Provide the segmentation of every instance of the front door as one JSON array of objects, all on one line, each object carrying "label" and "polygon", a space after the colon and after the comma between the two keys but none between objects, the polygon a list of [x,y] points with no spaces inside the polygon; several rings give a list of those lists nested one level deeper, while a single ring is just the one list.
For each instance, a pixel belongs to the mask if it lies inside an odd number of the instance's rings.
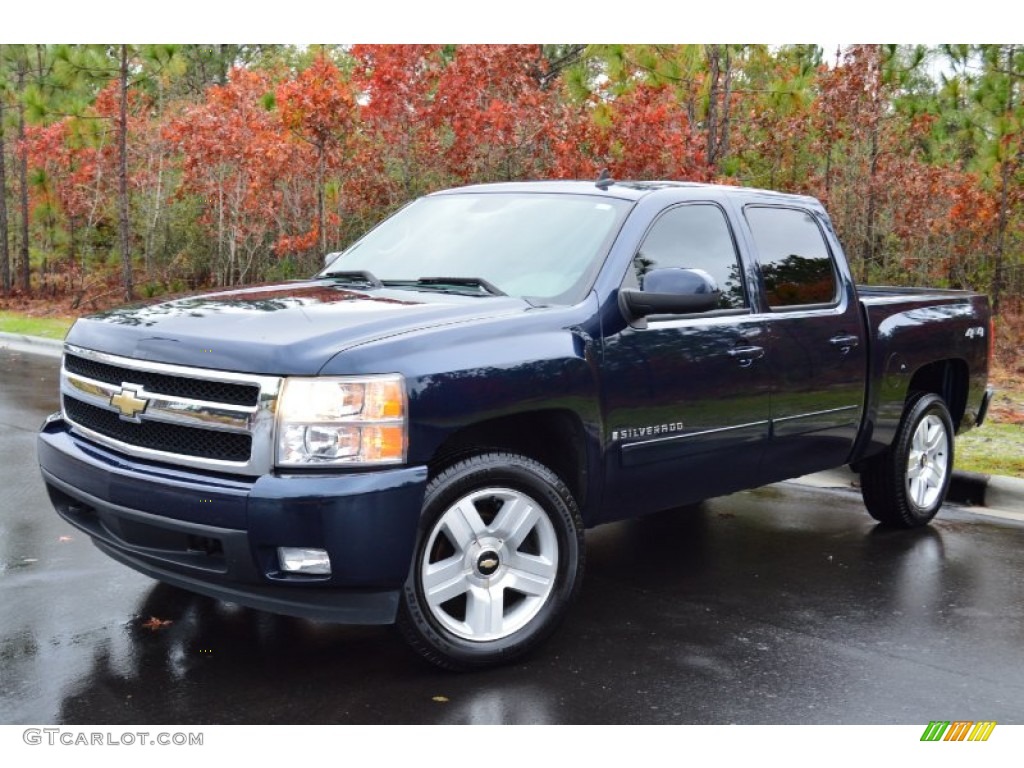
[{"label": "front door", "polygon": [[679,267],[704,270],[716,280],[721,291],[720,308],[700,315],[658,316],[616,330],[604,339],[603,377],[607,489],[602,520],[613,520],[688,503],[746,487],[756,471],[769,434],[768,333],[762,316],[754,318],[732,233],[722,209],[709,202],[679,205],[662,212],[645,237],[622,287],[642,287],[644,274],[653,269]]}]

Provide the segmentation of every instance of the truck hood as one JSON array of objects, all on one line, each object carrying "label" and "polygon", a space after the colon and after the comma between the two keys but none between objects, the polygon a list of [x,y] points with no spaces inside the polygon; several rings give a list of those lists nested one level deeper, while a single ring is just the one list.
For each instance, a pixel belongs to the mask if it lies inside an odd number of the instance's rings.
[{"label": "truck hood", "polygon": [[525,300],[510,297],[474,296],[428,291],[389,289],[354,290],[330,280],[312,280],[218,292],[150,305],[128,306],[77,320],[66,338],[67,343],[94,350],[148,361],[268,375],[314,375],[339,351],[358,345],[422,328],[523,313],[531,308]]}]

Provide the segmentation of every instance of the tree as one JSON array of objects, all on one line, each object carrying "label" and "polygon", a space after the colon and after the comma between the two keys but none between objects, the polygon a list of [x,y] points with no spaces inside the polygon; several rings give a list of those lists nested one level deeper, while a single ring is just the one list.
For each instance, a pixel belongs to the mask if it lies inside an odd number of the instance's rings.
[{"label": "tree", "polygon": [[15,85],[16,142],[15,149],[15,162],[18,192],[18,218],[19,226],[18,253],[19,257],[16,272],[17,281],[22,292],[26,296],[31,295],[31,285],[29,231],[29,201],[27,157],[24,148],[26,117],[24,97],[31,75],[31,56],[30,45],[7,46],[10,57],[10,64]]},{"label": "tree", "polygon": [[212,271],[216,283],[227,284],[245,280],[261,270],[257,257],[268,250],[271,243],[297,229],[294,220],[307,214],[302,206],[286,198],[286,191],[294,177],[304,169],[296,142],[292,141],[277,115],[265,106],[273,87],[269,74],[237,68],[230,74],[226,85],[209,87],[204,102],[187,109],[167,126],[165,136],[182,158],[181,194],[193,195],[201,204],[200,217],[215,244],[215,257]]},{"label": "tree", "polygon": [[[978,253],[961,256],[973,262],[974,272],[986,279],[994,310],[998,311],[1005,295],[1010,292],[1019,297],[1024,283],[1020,255],[1024,234],[1021,227],[1024,210],[1022,154],[1024,150],[1024,93],[1024,45],[944,45],[938,50],[948,71],[942,78],[941,87],[927,107],[934,120],[929,147],[937,162],[956,165],[966,173],[977,177],[978,185],[973,196],[989,195],[993,212],[991,237],[977,240]],[[969,211],[978,207],[960,199],[957,210]],[[964,219],[962,223],[968,228],[973,222]]]},{"label": "tree", "polygon": [[[377,219],[416,196],[454,184],[529,178],[594,178],[605,168],[617,179],[682,179],[747,184],[822,197],[859,280],[988,287],[997,305],[1024,293],[1024,182],[1021,91],[1024,45],[963,45],[936,47],[852,46],[825,61],[817,46],[687,45],[437,45],[277,46],[223,45],[42,45],[0,46],[0,285],[7,292],[65,285],[80,298],[89,286],[101,297],[299,275],[319,262],[319,253],[346,244]],[[938,81],[921,65],[927,55],[942,62],[946,72]]]},{"label": "tree", "polygon": [[[785,46],[775,51],[762,47],[751,47],[746,50],[742,72],[734,91],[737,102],[733,121],[732,152],[720,162],[722,171],[743,184],[800,193],[821,192],[820,176],[824,175],[825,196],[829,189],[829,171],[834,133],[833,125],[818,127],[815,122],[819,114],[827,120],[832,120],[828,110],[817,110],[821,82],[830,70],[822,65],[820,51],[816,46]],[[823,174],[819,164],[823,154],[825,167]]]},{"label": "tree", "polygon": [[[53,81],[62,98],[46,101],[40,100],[37,109],[40,113],[82,119],[107,119],[113,127],[115,162],[113,175],[117,182],[116,190],[117,246],[121,263],[121,282],[126,302],[134,298],[135,288],[131,203],[130,157],[131,106],[142,101],[136,97],[140,87],[159,81],[160,73],[168,71],[181,72],[184,66],[179,54],[179,47],[171,45],[133,46],[123,44],[114,46],[91,45],[81,46],[55,46]],[[109,86],[116,82],[116,109],[110,109]],[[82,98],[82,93],[92,93],[92,98]]]},{"label": "tree", "polygon": [[608,169],[615,178],[663,178],[709,180],[714,172],[707,160],[707,136],[700,131],[696,115],[696,91],[689,87],[695,84],[679,71],[680,60],[700,47],[606,45],[589,47],[586,60],[576,67],[569,77],[569,90],[582,105],[578,127],[570,120],[565,122],[581,140],[576,142],[570,134],[559,145],[559,175],[594,175],[598,170]]},{"label": "tree", "polygon": [[1024,155],[1024,107],[1020,91],[1024,82],[1024,46],[1008,45],[987,45],[978,47],[983,64],[983,73],[977,93],[978,104],[984,111],[991,129],[990,140],[983,149],[983,157],[991,163],[990,171],[998,193],[998,216],[993,258],[993,270],[990,293],[994,312],[998,313],[1006,284],[1007,245],[1011,228],[1011,209],[1018,207],[1022,200],[1021,185],[1016,179],[1020,172]]},{"label": "tree", "polygon": [[441,70],[446,63],[443,48],[438,45],[355,45],[351,52],[354,61],[353,84],[362,96],[359,123],[364,140],[358,146],[359,157],[351,169],[354,180],[349,195],[369,208],[388,209],[446,184],[449,180],[441,160],[439,138],[431,119],[431,111]]},{"label": "tree", "polygon": [[279,85],[276,92],[276,101],[281,120],[292,136],[308,145],[313,150],[316,173],[315,180],[316,220],[309,235],[318,241],[321,255],[328,252],[327,217],[325,203],[325,181],[328,171],[339,169],[344,164],[346,148],[350,145],[356,117],[354,95],[338,69],[325,55],[319,55],[312,64],[294,78]]},{"label": "tree", "polygon": [[117,124],[118,170],[118,205],[119,239],[122,262],[122,273],[125,301],[132,301],[134,297],[134,287],[132,257],[130,242],[130,226],[128,188],[128,162],[127,145],[128,123],[129,54],[127,45],[123,44],[119,46],[120,65],[119,70],[119,110]]},{"label": "tree", "polygon": [[438,75],[435,95],[429,110],[429,116],[447,171],[461,182],[482,182],[551,176],[559,113],[557,90],[549,87],[544,75],[549,68],[539,46],[519,45],[456,46]]},{"label": "tree", "polygon": [[702,175],[710,178],[720,174],[731,151],[732,123],[735,112],[735,75],[750,51],[758,47],[713,44],[709,45],[613,45],[591,46],[591,54],[602,62],[609,100],[616,100],[636,90],[647,90],[671,94],[674,105],[664,117],[677,121],[675,129],[666,123],[662,130],[683,139],[686,154],[694,159],[686,163],[693,169],[704,165]]},{"label": "tree", "polygon": [[5,53],[5,46],[0,45],[0,285],[5,296],[9,295],[12,287],[11,283],[7,199],[6,160],[5,112],[6,108],[9,88],[7,80],[7,73]]}]

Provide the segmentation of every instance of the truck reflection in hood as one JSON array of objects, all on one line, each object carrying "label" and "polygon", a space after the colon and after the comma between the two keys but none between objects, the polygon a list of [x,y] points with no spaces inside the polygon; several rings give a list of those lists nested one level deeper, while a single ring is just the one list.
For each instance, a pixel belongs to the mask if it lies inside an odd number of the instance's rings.
[{"label": "truck reflection in hood", "polygon": [[330,303],[359,301],[362,309],[372,308],[375,304],[416,304],[420,302],[369,294],[340,286],[317,282],[312,284],[278,284],[245,288],[149,304],[135,304],[94,315],[93,319],[133,326],[152,326],[169,317],[197,316],[235,311],[250,312],[272,312]]},{"label": "truck reflection in hood", "polygon": [[237,289],[148,305],[132,305],[84,318],[74,325],[66,341],[85,348],[153,361],[238,371],[269,374],[315,374],[330,358],[347,347],[434,325],[525,311],[530,306],[522,299],[391,289],[356,290],[327,279]]}]

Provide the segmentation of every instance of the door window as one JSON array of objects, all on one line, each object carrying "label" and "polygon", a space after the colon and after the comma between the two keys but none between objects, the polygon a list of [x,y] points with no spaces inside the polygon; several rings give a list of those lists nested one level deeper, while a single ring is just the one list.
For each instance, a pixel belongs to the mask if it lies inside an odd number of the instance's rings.
[{"label": "door window", "polygon": [[718,309],[736,309],[748,306],[735,247],[728,224],[721,209],[712,204],[681,205],[664,212],[650,229],[633,261],[633,274],[629,282],[642,288],[644,275],[654,269],[669,268],[702,269],[715,280],[721,293]]},{"label": "door window", "polygon": [[797,306],[835,303],[838,297],[836,275],[826,241],[813,217],[806,211],[788,208],[749,206],[744,211],[757,248],[767,303],[773,309]]}]

